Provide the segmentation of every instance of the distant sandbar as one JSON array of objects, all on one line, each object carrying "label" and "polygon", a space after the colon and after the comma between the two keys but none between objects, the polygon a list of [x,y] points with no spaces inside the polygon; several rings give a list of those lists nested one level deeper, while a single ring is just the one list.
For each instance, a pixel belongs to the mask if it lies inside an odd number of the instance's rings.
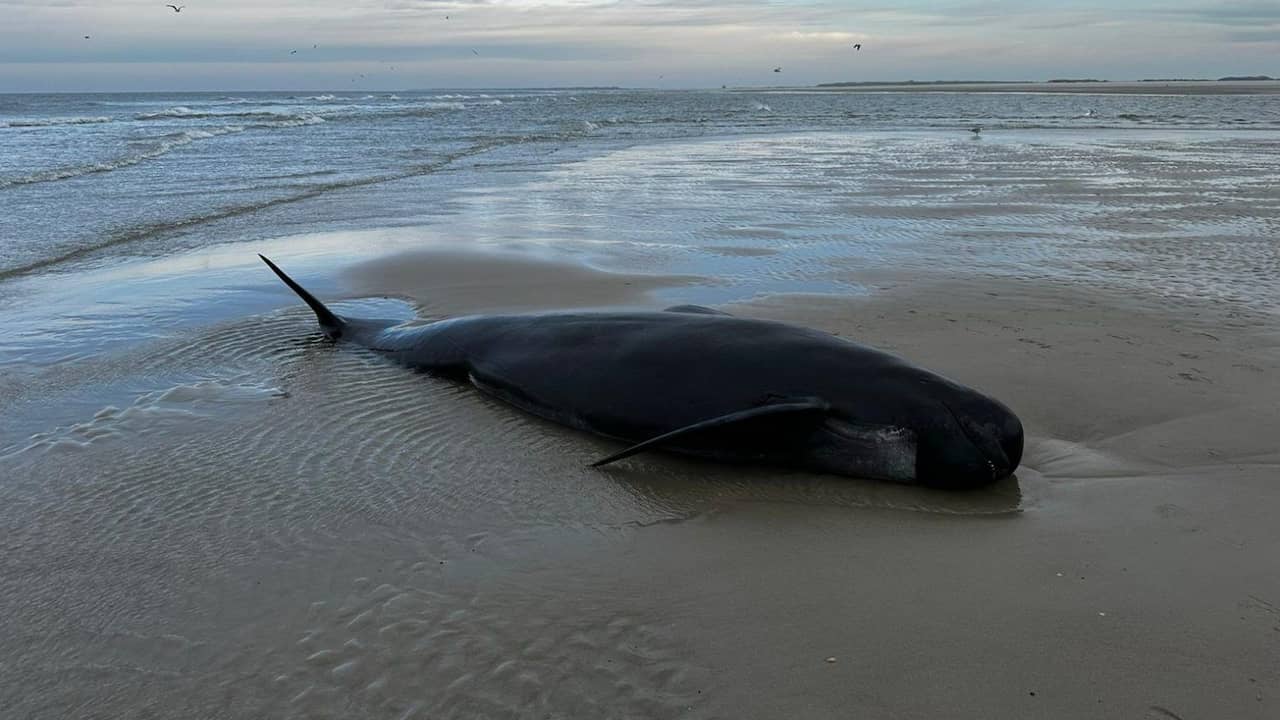
[{"label": "distant sandbar", "polygon": [[1045,82],[922,82],[829,84],[803,88],[769,88],[765,91],[878,92],[966,92],[1114,94],[1154,94],[1203,95],[1232,94],[1280,94],[1280,80],[1208,80],[1084,81],[1069,80]]}]

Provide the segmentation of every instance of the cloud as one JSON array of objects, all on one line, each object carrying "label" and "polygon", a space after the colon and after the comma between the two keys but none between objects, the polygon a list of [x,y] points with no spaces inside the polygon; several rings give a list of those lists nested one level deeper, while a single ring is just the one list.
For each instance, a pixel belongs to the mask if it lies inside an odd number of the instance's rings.
[{"label": "cloud", "polygon": [[[777,82],[770,68],[783,64],[788,84],[888,77],[1017,79],[1041,76],[1090,75],[1120,78],[1151,74],[1233,74],[1261,56],[1280,20],[1280,2],[1236,2],[1218,5],[1199,0],[1173,0],[1159,9],[1149,0],[1089,0],[1067,4],[1045,0],[291,0],[227,0],[190,6],[177,15],[155,0],[0,0],[0,65],[0,89],[59,87],[76,67],[84,77],[117,78],[121,88],[188,88],[337,86],[381,63],[404,65],[402,76],[384,79],[389,87],[472,84],[508,86],[522,78],[533,84],[653,84],[661,74],[670,85],[707,86]],[[848,46],[856,41],[864,46],[855,56]],[[1179,53],[1168,53],[1169,42],[1178,42]]]},{"label": "cloud", "polygon": [[774,36],[787,41],[838,43],[847,43],[866,39],[870,36],[865,33],[859,33],[832,31],[798,31],[794,30],[782,33],[778,33]]},{"label": "cloud", "polygon": [[1280,44],[1280,26],[1270,28],[1251,30],[1241,30],[1228,32],[1226,36],[1230,41],[1241,43],[1261,43]]},{"label": "cloud", "polygon": [[1229,43],[1242,44],[1269,44],[1280,43],[1280,3],[1275,2],[1237,1],[1184,7],[1161,11],[1164,15],[1181,24],[1199,29]]},{"label": "cloud", "polygon": [[1280,24],[1280,2],[1227,2],[1167,10],[1162,12],[1207,24],[1224,25],[1249,25],[1261,23],[1268,24]]}]

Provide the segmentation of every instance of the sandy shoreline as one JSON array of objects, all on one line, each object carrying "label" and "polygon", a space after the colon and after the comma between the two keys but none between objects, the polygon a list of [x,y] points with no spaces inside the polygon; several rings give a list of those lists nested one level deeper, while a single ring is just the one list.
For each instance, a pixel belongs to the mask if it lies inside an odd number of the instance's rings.
[{"label": "sandy shoreline", "polygon": [[819,86],[808,88],[790,88],[797,91],[838,92],[942,92],[1101,94],[1216,95],[1261,94],[1266,95],[1280,93],[1280,81],[1149,81],[1109,81],[1103,82],[970,83],[883,83],[847,86]]},{"label": "sandy shoreline", "polygon": [[[342,274],[345,287],[354,295],[378,295],[408,298],[426,314],[451,315],[466,313],[543,310],[569,306],[580,307],[630,306],[652,304],[648,294],[657,289],[707,283],[704,277],[610,273],[511,251],[481,251],[452,248],[400,253],[358,264]],[[569,298],[558,288],[565,283],[575,288]]]},{"label": "sandy shoreline", "polygon": [[[300,209],[295,222],[244,226],[197,250],[154,249],[83,272],[50,273],[0,285],[0,646],[0,714],[40,720],[70,717],[383,718],[567,717],[722,718],[1273,718],[1280,714],[1280,452],[1280,318],[1275,314],[1276,140],[1268,131],[1005,130],[976,137],[948,132],[785,132],[615,145],[548,164],[467,176],[452,192],[411,183],[389,210],[398,227],[329,227]],[[264,252],[343,314],[411,319],[476,312],[708,303],[745,316],[793,321],[888,349],[1004,400],[1021,415],[1030,436],[1018,476],[978,492],[954,493],[645,454],[600,471],[587,466],[619,445],[529,417],[454,381],[406,371],[373,354],[323,342],[311,314],[254,256]],[[414,220],[398,215],[427,197],[441,214]]]},{"label": "sandy shoreline", "polygon": [[[5,611],[0,634],[26,661],[8,666],[1,702],[23,716],[49,717],[90,702],[111,716],[140,711],[286,717],[519,717],[532,711],[564,716],[823,718],[840,716],[947,717],[1274,717],[1280,704],[1280,577],[1275,573],[1277,484],[1280,391],[1274,319],[1193,303],[1175,311],[1116,293],[1005,279],[940,279],[861,273],[870,297],[773,295],[726,308],[739,314],[799,322],[890,349],[1006,400],[1025,420],[1031,439],[1015,485],[961,495],[758,469],[723,467],[653,454],[604,473],[583,466],[611,444],[523,416],[464,387],[414,375],[361,355],[317,345],[309,313],[282,295],[283,310],[247,325],[233,323],[156,353],[169,367],[187,358],[231,364],[243,373],[229,410],[204,404],[194,420],[173,412],[174,398],[96,421],[103,432],[75,448],[40,447],[10,460],[5,513]],[[655,288],[694,279],[615,275],[545,260],[437,251],[394,255],[338,273],[348,295],[391,294],[424,307],[463,313],[491,306],[495,280],[516,282],[505,309],[602,304],[659,305],[628,282]],[[442,272],[450,283],[417,282]]]}]

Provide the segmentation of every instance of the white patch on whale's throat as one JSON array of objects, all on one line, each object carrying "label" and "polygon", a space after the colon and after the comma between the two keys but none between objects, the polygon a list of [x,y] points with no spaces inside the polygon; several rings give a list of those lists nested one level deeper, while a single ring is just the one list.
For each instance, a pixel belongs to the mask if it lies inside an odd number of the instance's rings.
[{"label": "white patch on whale's throat", "polygon": [[847,422],[838,418],[827,418],[820,432],[816,434],[812,458],[821,469],[844,475],[909,483],[916,482],[917,439],[913,431],[903,427],[861,425]]}]

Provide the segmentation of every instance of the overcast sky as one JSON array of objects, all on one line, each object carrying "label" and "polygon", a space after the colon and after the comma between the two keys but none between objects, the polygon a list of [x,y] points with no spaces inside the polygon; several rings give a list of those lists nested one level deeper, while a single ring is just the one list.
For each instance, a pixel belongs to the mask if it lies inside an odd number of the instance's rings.
[{"label": "overcast sky", "polygon": [[1262,73],[1280,76],[1280,0],[1057,1],[783,0],[188,0],[181,14],[150,0],[0,0],[0,91],[359,89],[605,85],[678,88],[900,79],[995,79],[1198,77]]}]

